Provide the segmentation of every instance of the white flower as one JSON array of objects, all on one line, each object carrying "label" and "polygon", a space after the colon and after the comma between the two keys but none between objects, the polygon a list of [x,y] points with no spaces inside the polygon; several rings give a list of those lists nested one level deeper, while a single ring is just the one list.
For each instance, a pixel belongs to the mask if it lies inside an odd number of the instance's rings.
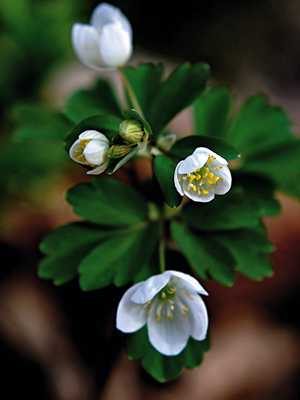
[{"label": "white flower", "polygon": [[127,290],[120,301],[117,312],[117,328],[126,333],[131,333],[138,330],[147,324],[149,341],[156,350],[165,355],[170,356],[179,354],[185,347],[190,336],[199,341],[204,340],[207,334],[208,322],[208,317],[206,307],[199,294],[208,295],[199,282],[189,275],[175,271],[165,271],[164,273],[157,275],[151,277],[145,281],[136,284]]},{"label": "white flower", "polygon": [[105,171],[108,165],[108,159],[107,154],[109,146],[109,141],[105,135],[95,130],[87,130],[79,135],[78,139],[74,142],[69,151],[69,154],[72,160],[83,165],[88,165],[94,168],[86,173],[88,174],[97,175]]},{"label": "white flower", "polygon": [[226,160],[212,151],[204,147],[199,147],[189,156],[177,164],[174,175],[174,182],[177,190],[181,196],[185,195],[192,200],[198,202],[209,202],[214,199],[215,194],[220,195],[227,193],[231,189],[232,179],[231,174]]},{"label": "white flower", "polygon": [[90,25],[75,23],[72,29],[72,38],[73,46],[78,57],[83,64],[94,69],[100,69],[104,67],[110,67],[114,68],[125,64],[131,56],[132,50],[132,30],[129,22],[119,9],[105,3],[101,3],[94,11],[92,15]]}]

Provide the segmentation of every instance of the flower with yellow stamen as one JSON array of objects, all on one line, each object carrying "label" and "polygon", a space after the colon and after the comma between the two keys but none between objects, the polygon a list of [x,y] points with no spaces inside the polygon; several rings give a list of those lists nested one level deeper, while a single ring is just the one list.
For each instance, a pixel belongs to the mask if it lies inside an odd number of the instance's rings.
[{"label": "flower with yellow stamen", "polygon": [[108,157],[109,141],[105,135],[95,130],[87,130],[80,134],[77,140],[74,142],[69,151],[69,154],[72,160],[80,164],[89,166],[93,168],[86,173],[88,174],[97,175],[103,173],[106,169],[108,165]]},{"label": "flower with yellow stamen", "polygon": [[174,180],[175,186],[180,195],[185,196],[196,202],[208,202],[214,199],[216,194],[221,195],[226,193],[230,190],[232,182],[231,174],[226,160],[222,157],[210,150],[204,147],[199,147],[193,152],[194,153],[178,163],[174,175]]},{"label": "flower with yellow stamen", "polygon": [[181,272],[168,270],[160,274],[152,276],[145,281],[136,284],[127,290],[123,296],[119,304],[117,314],[117,328],[123,332],[130,333],[137,331],[147,324],[149,341],[156,350],[165,355],[172,356],[179,354],[186,346],[190,337],[200,341],[206,338],[208,326],[208,317],[206,307],[200,295],[207,295],[207,293],[197,280],[190,276]]}]

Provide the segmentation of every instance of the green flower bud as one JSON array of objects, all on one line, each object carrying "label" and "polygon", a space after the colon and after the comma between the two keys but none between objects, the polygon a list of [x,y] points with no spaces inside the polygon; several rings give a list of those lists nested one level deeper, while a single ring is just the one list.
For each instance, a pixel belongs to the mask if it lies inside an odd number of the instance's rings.
[{"label": "green flower bud", "polygon": [[126,145],[112,145],[109,150],[108,153],[109,158],[120,158],[128,154],[131,149],[131,147]]},{"label": "green flower bud", "polygon": [[119,133],[120,135],[124,140],[125,141],[129,143],[134,144],[141,142],[144,136],[145,132],[144,132],[142,124],[138,121],[134,120],[125,120],[120,124]]}]

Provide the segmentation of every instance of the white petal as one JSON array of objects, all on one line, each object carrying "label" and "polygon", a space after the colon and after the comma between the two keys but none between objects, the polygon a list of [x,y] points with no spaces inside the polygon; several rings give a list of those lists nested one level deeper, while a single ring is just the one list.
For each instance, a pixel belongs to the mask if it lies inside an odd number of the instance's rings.
[{"label": "white petal", "polygon": [[109,4],[105,3],[101,3],[101,4],[97,6],[92,15],[91,20],[91,24],[100,32],[105,25],[108,24],[117,22],[121,24],[123,29],[132,37],[132,29],[130,24],[128,20],[124,14],[117,8]]},{"label": "white petal", "polygon": [[119,303],[117,312],[116,323],[117,328],[123,332],[128,333],[134,332],[138,330],[144,326],[146,322],[146,310],[144,306],[139,304],[134,303],[130,300],[132,295],[142,283],[138,283],[133,286],[127,290],[121,299],[120,303]]},{"label": "white petal", "polygon": [[193,153],[193,155],[194,155],[202,157],[203,155],[204,154],[208,156],[213,156],[219,164],[223,165],[227,165],[228,164],[227,160],[220,156],[216,153],[209,149],[204,147],[199,147],[198,149],[197,147]]},{"label": "white petal", "polygon": [[108,165],[108,161],[106,162],[101,165],[100,166],[88,171],[87,172],[88,175],[99,175],[105,171],[107,169]]},{"label": "white petal", "polygon": [[208,323],[208,316],[206,306],[202,299],[197,295],[191,295],[187,297],[183,297],[184,300],[189,309],[189,316],[191,323],[191,335],[194,339],[199,340],[203,340],[207,337]]},{"label": "white petal", "polygon": [[204,166],[207,161],[208,157],[209,156],[205,153],[198,153],[195,155],[194,153],[186,158],[181,162],[180,161],[180,166],[178,169],[178,173],[181,174],[187,174],[192,172]]},{"label": "white petal", "polygon": [[108,145],[108,144],[103,142],[99,140],[93,139],[95,140],[92,140],[86,145],[84,149],[83,154],[85,158],[90,165],[97,166],[102,165],[106,158],[107,151],[109,146]]},{"label": "white petal", "polygon": [[132,45],[130,36],[127,31],[123,29],[122,25],[119,23],[112,23],[104,26],[101,32],[100,37],[99,46],[101,57],[105,65],[109,67],[118,67],[123,65],[127,62],[131,55],[132,49]]},{"label": "white petal", "polygon": [[144,304],[153,299],[154,296],[158,293],[168,284],[170,277],[170,275],[165,272],[164,273],[152,276],[141,284],[141,285],[132,296],[132,301],[139,304]]},{"label": "white petal", "polygon": [[232,183],[232,178],[231,173],[228,167],[224,167],[221,169],[216,173],[222,180],[217,183],[219,184],[216,185],[214,190],[216,194],[221,195],[221,194],[225,194],[230,190]]},{"label": "white petal", "polygon": [[167,356],[174,356],[180,353],[186,347],[191,331],[191,322],[188,315],[183,315],[179,307],[175,305],[174,314],[174,319],[161,318],[158,322],[156,318],[156,310],[160,303],[156,301],[152,306],[150,310],[147,322],[149,341],[156,350]]},{"label": "white petal", "polygon": [[99,35],[97,31],[94,27],[88,25],[78,24],[74,24],[72,31],[72,40],[74,49],[77,55],[81,62],[87,66],[97,69],[102,67],[103,65],[100,54],[99,47]]},{"label": "white petal", "polygon": [[165,272],[167,273],[174,279],[175,277],[176,282],[176,286],[178,285],[182,288],[186,289],[186,290],[198,293],[204,295],[208,295],[207,291],[203,288],[201,284],[193,277],[192,276],[178,271],[169,270]]},{"label": "white petal", "polygon": [[212,201],[215,197],[215,195],[213,191],[211,191],[206,195],[201,195],[196,192],[195,193],[186,191],[184,192],[187,197],[196,202],[200,202],[205,203]]},{"label": "white petal", "polygon": [[77,153],[78,155],[78,150],[76,149],[80,148],[80,141],[78,138],[72,145],[69,150],[69,155],[72,160],[80,164],[84,165],[88,165],[88,163],[87,162],[78,160],[75,156]]},{"label": "white petal", "polygon": [[179,170],[181,163],[184,161],[182,161],[178,163],[175,170],[174,175],[174,182],[176,189],[181,196],[184,196],[184,193],[181,187],[178,177],[178,168]]},{"label": "white petal", "polygon": [[98,131],[94,130],[87,130],[85,131],[79,135],[79,139],[87,140],[96,139],[100,140],[108,144],[109,144],[109,141],[107,137],[102,133]]}]

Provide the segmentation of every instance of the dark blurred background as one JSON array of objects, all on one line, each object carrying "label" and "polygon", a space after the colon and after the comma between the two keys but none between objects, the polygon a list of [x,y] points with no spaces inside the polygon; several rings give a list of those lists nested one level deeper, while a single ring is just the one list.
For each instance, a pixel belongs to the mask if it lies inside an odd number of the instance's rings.
[{"label": "dark blurred background", "polygon": [[[36,274],[39,257],[38,241],[54,227],[74,219],[71,211],[64,201],[64,193],[70,186],[83,179],[82,172],[54,151],[45,157],[43,144],[32,146],[14,141],[12,135],[16,128],[16,111],[21,104],[41,103],[46,107],[61,107],[67,95],[74,89],[90,85],[96,74],[80,65],[72,52],[70,40],[71,25],[77,21],[87,21],[92,10],[100,2],[76,0],[1,0],[0,7],[0,217],[1,221],[0,244],[0,343],[1,397],[6,391],[11,399],[27,398],[67,400],[88,399],[180,399],[186,396],[191,399],[224,400],[300,399],[300,319],[299,315],[300,263],[300,208],[298,202],[278,194],[283,206],[282,216],[266,221],[271,239],[278,246],[274,258],[275,276],[261,283],[253,283],[240,278],[234,288],[226,289],[211,283],[205,284],[211,295],[208,300],[212,323],[212,348],[201,367],[191,372],[186,372],[177,382],[161,386],[146,377],[135,363],[129,362],[121,351],[123,339],[114,330],[114,310],[123,291],[114,288],[88,293],[81,292],[76,281],[61,287],[39,280]],[[300,4],[299,0],[223,1],[188,1],[178,4],[174,2],[125,0],[112,2],[126,14],[133,25],[135,48],[133,61],[164,61],[171,67],[183,61],[206,61],[211,65],[214,79],[229,86],[240,100],[253,93],[264,92],[289,112],[297,133],[300,120],[298,105],[300,97]],[[180,128],[189,126],[188,115],[183,115],[176,123]],[[136,169],[144,169],[143,163],[138,163]]]}]

